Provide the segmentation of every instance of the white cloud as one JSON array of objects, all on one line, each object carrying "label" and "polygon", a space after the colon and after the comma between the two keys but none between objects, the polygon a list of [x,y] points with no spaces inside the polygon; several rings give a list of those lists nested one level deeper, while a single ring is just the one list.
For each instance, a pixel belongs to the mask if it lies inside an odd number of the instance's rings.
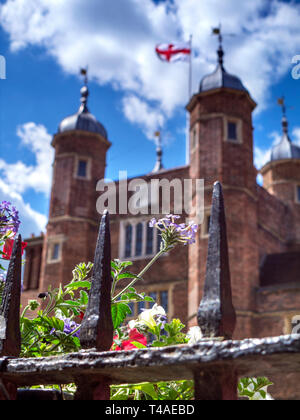
[{"label": "white cloud", "polygon": [[10,186],[0,180],[0,201],[5,200],[10,202],[18,209],[20,217],[21,223],[20,228],[20,232],[24,238],[29,237],[32,233],[37,234],[44,230],[47,222],[47,217],[44,215],[34,210],[30,205],[31,204],[26,203],[20,194],[12,190]]},{"label": "white cloud", "polygon": [[89,64],[90,77],[102,84],[108,83],[128,94],[138,95],[144,101],[154,101],[157,108],[168,117],[173,113],[177,106],[183,106],[187,102],[188,76],[188,67],[186,63],[168,64],[159,61],[154,52],[154,47],[157,43],[178,40],[186,40],[193,32],[196,55],[194,59],[194,90],[197,90],[201,77],[215,67],[216,59],[216,39],[211,36],[211,28],[221,21],[225,33],[234,33],[236,37],[224,36],[225,52],[225,66],[230,73],[238,74],[262,109],[266,106],[271,85],[290,70],[292,56],[297,53],[300,40],[300,5],[296,3],[287,3],[277,0],[252,0],[248,2],[213,0],[208,1],[190,0],[172,0],[156,4],[149,0],[117,0],[109,2],[105,0],[15,0],[8,0],[0,9],[1,26],[9,33],[13,51],[23,48],[30,44],[44,46],[67,73],[76,74],[82,65]]},{"label": "white cloud", "polygon": [[256,146],[254,149],[254,163],[257,169],[258,168],[259,169],[263,167],[266,163],[270,161],[271,153],[271,148],[269,149],[261,149],[261,148]]},{"label": "white cloud", "polygon": [[51,140],[51,136],[43,125],[37,125],[32,122],[30,122],[18,127],[17,134],[21,140],[21,144],[30,149],[35,156],[36,164],[27,166],[23,161],[18,161],[15,163],[8,163],[1,159],[0,160],[0,171],[2,179],[12,190],[18,193],[23,193],[27,190],[32,188],[35,192],[41,192],[48,196],[50,192],[51,182],[51,171],[53,160],[53,149],[50,144]]},{"label": "white cloud", "polygon": [[300,127],[295,127],[292,132],[292,136],[293,142],[294,143],[300,147]]},{"label": "white cloud", "polygon": [[12,202],[15,207],[19,210],[21,222],[21,232],[24,237],[28,236],[32,233],[39,234],[45,227],[47,220],[46,216],[32,209],[29,203],[26,203],[22,195],[30,189],[38,193],[43,193],[47,198],[50,192],[53,155],[53,150],[50,145],[51,137],[44,126],[29,122],[17,128],[17,133],[21,140],[21,144],[30,149],[35,157],[35,165],[27,165],[21,161],[14,163],[8,163],[0,158],[0,172],[1,176],[0,183],[0,201],[4,200]]},{"label": "white cloud", "polygon": [[151,108],[147,103],[136,96],[131,94],[124,97],[122,103],[124,113],[127,119],[131,122],[140,125],[148,139],[153,140],[155,139],[154,133],[158,130],[164,125],[165,119],[164,115],[160,111],[156,109]]},{"label": "white cloud", "polygon": [[257,146],[254,147],[254,163],[256,167],[256,168],[261,169],[264,165],[270,161],[271,157],[271,153],[272,147],[279,143],[281,140],[282,136],[283,135],[276,131],[272,131],[268,137],[273,140],[272,141],[271,147],[266,149],[265,148],[261,148]]}]

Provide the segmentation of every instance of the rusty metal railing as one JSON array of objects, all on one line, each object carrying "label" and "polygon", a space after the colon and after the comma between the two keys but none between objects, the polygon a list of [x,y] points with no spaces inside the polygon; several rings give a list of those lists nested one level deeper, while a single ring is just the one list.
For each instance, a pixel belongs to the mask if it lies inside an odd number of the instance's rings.
[{"label": "rusty metal railing", "polygon": [[182,345],[160,348],[151,348],[126,351],[109,351],[113,340],[113,327],[111,315],[111,254],[109,214],[105,213],[102,217],[95,255],[93,274],[88,306],[81,328],[80,339],[83,351],[60,356],[40,358],[19,358],[21,345],[19,319],[21,276],[21,236],[16,239],[8,271],[2,303],[0,309],[0,399],[17,399],[18,389],[25,386],[75,383],[77,387],[76,400],[108,400],[110,395],[110,384],[116,384],[191,379],[195,380],[195,400],[216,400],[237,399],[237,388],[238,378],[242,376],[259,376],[280,373],[284,370],[286,374],[300,371],[300,335],[294,335],[260,339],[250,339],[239,341],[232,340],[236,319],[235,311],[232,302],[225,214],[222,190],[220,183],[214,185],[206,274],[203,298],[199,306],[198,321],[204,335],[203,339],[195,345]]}]

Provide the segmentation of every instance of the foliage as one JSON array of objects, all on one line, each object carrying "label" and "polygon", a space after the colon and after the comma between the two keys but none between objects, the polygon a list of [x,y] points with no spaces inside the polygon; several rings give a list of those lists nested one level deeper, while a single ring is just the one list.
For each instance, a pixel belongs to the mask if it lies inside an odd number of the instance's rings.
[{"label": "foliage", "polygon": [[267,390],[269,386],[274,385],[267,378],[263,377],[256,378],[245,378],[241,379],[238,385],[238,389],[239,397],[243,397],[252,400],[272,400],[272,397],[268,394]]},{"label": "foliage", "polygon": [[[79,321],[87,307],[88,301],[88,291],[90,288],[90,280],[87,278],[92,268],[92,264],[81,263],[74,268],[72,281],[65,286],[52,290],[50,286],[48,291],[39,295],[41,302],[35,301],[29,301],[22,314],[21,319],[21,329],[22,345],[21,356],[26,357],[40,357],[78,351],[80,348],[79,333],[80,327]],[[26,318],[25,315],[30,311],[35,311],[39,308],[35,317]]]},{"label": "foliage", "polygon": [[180,381],[152,383],[146,383],[148,382],[133,385],[127,384],[119,386],[111,386],[111,400],[189,400],[193,399],[194,395],[194,385],[193,381],[183,380],[185,381]]},{"label": "foliage", "polygon": [[[142,349],[148,347],[162,347],[183,344],[193,344],[201,339],[202,335],[199,327],[192,327],[187,334],[183,332],[185,327],[179,319],[168,320],[167,315],[163,307],[157,305],[152,298],[142,293],[138,293],[134,286],[137,281],[141,280],[148,270],[158,259],[162,255],[181,243],[185,245],[194,243],[197,226],[192,222],[187,225],[174,223],[179,216],[169,215],[160,220],[152,219],[150,226],[159,229],[162,240],[160,250],[138,275],[129,272],[128,267],[132,266],[132,262],[116,260],[111,262],[111,275],[112,279],[111,300],[112,319],[115,332],[111,350],[119,350]],[[38,296],[39,300],[30,300],[21,315],[20,324],[22,342],[21,357],[42,357],[68,353],[80,350],[80,326],[87,308],[91,283],[90,275],[93,267],[92,263],[81,263],[74,268],[71,282],[55,289],[50,288]],[[194,392],[193,380],[169,381],[169,382],[130,384],[111,386],[111,400],[189,400],[193,398]],[[1,202],[0,207],[0,248],[15,237],[20,223],[17,210],[6,202]],[[251,399],[272,399],[267,392],[268,386],[273,385],[265,378],[246,378],[241,380],[238,386],[239,397]],[[139,314],[137,319],[126,322],[127,317],[131,315],[130,305],[145,301],[149,307]],[[55,385],[49,388],[75,393],[75,386],[72,384],[67,386]],[[0,305],[5,284],[5,277],[0,272]],[[0,256],[10,258],[1,249]]]}]

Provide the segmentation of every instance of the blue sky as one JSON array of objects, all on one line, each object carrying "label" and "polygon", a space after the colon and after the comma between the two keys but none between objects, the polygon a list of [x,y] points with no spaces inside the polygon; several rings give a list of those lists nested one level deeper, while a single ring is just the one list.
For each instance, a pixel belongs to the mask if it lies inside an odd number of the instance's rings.
[{"label": "blue sky", "polygon": [[[227,71],[239,76],[258,104],[254,117],[255,161],[258,167],[267,161],[270,147],[279,138],[281,131],[281,112],[276,99],[284,94],[288,105],[288,115],[291,136],[295,142],[300,142],[300,121],[298,117],[300,106],[300,81],[292,78],[292,57],[300,53],[300,1],[254,0],[247,2],[212,0],[159,1],[143,0],[42,0],[0,0],[0,55],[6,56],[7,78],[0,81],[0,142],[1,146],[0,167],[0,199],[10,199],[20,208],[24,234],[37,233],[43,228],[47,217],[53,152],[49,143],[61,120],[78,109],[81,83],[79,75],[80,67],[89,65],[90,89],[89,108],[107,129],[112,146],[108,154],[107,178],[117,179],[119,170],[127,170],[130,177],[152,171],[155,161],[155,148],[153,133],[161,124],[164,147],[164,167],[172,167],[185,164],[185,137],[188,67],[186,63],[165,64],[159,61],[153,51],[158,42],[186,41],[192,32],[194,41],[193,92],[197,91],[201,78],[215,68],[217,41],[211,34],[211,28],[222,22],[224,34],[225,66]],[[234,32],[234,38],[225,34]]]}]

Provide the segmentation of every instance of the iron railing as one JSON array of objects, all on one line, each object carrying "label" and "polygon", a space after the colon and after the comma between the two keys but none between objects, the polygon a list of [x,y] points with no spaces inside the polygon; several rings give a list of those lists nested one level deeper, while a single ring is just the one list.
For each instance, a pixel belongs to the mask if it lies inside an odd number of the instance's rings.
[{"label": "iron railing", "polygon": [[[88,307],[82,323],[80,339],[83,350],[76,353],[42,358],[19,358],[21,344],[19,320],[21,273],[21,236],[16,239],[8,271],[2,303],[0,309],[0,399],[15,399],[24,397],[24,393],[17,389],[35,385],[64,384],[75,383],[77,387],[76,400],[108,400],[110,396],[110,384],[116,384],[193,379],[195,383],[195,400],[218,400],[237,399],[237,385],[239,377],[248,376],[257,376],[300,372],[300,335],[293,335],[261,339],[232,340],[236,318],[235,312],[232,302],[225,214],[221,183],[216,183],[214,187],[212,205],[205,285],[203,296],[198,313],[198,322],[205,337],[196,345],[182,345],[159,348],[151,348],[126,351],[109,351],[113,340],[113,325],[111,315],[111,253],[109,215],[106,211],[102,217],[96,250]],[[30,390],[26,397],[33,397]],[[38,396],[43,399],[41,392]]]}]

